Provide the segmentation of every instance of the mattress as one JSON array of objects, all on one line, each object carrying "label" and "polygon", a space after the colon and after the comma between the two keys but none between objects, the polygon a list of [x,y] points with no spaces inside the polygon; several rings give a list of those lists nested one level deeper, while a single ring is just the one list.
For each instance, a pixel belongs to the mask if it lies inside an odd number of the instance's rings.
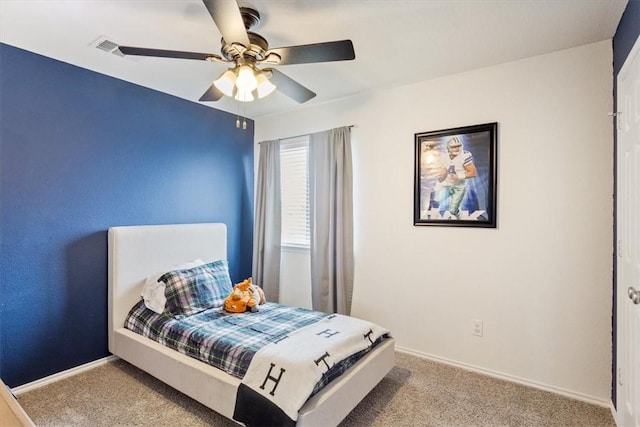
[{"label": "mattress", "polygon": [[125,328],[140,334],[157,342],[217,368],[237,378],[242,379],[254,355],[259,349],[283,336],[323,318],[326,314],[305,309],[285,306],[274,303],[267,303],[260,306],[260,311],[255,313],[228,313],[218,308],[211,309],[180,319],[156,313],[148,309],[141,300],[131,310],[125,321]]},{"label": "mattress", "polygon": [[[164,314],[158,314],[147,308],[142,300],[134,305],[125,320],[125,328],[139,334],[188,356],[206,363],[242,380],[255,354],[265,346],[330,316],[326,313],[269,302],[259,306],[259,312],[229,313],[220,308],[209,309],[193,315],[177,319]],[[348,369],[363,356],[389,335],[384,334],[376,338],[371,346],[349,355],[329,368],[313,389],[311,396]]]}]

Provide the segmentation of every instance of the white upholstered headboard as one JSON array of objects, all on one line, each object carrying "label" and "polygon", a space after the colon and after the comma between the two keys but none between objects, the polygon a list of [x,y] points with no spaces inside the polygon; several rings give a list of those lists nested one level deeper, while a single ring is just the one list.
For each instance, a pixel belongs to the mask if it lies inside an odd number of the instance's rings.
[{"label": "white upholstered headboard", "polygon": [[172,266],[199,258],[207,262],[227,258],[227,234],[226,225],[222,223],[201,223],[195,224],[156,225],[112,227],[108,232],[108,328],[109,350],[113,352],[113,331],[123,327],[125,319],[130,309],[140,298],[140,294],[146,277],[157,272],[168,271]]}]

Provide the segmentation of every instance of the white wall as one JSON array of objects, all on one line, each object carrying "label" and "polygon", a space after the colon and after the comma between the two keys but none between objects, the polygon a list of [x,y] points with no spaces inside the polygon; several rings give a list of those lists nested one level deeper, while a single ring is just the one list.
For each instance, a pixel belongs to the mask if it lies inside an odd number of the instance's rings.
[{"label": "white wall", "polygon": [[[256,119],[256,141],[292,136],[352,124],[355,177],[356,268],[352,314],[387,326],[404,349],[523,381],[590,400],[606,403],[610,400],[613,152],[612,121],[606,114],[612,110],[612,49],[608,41],[388,90],[382,90],[278,116]],[[498,121],[498,229],[413,226],[414,133]],[[471,318],[484,320],[484,337],[472,336]]]}]

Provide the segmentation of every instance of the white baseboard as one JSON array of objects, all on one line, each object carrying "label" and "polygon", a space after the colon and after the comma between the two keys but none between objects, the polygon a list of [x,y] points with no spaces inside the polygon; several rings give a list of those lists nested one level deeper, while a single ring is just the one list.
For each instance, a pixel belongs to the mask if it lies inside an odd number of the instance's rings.
[{"label": "white baseboard", "polygon": [[615,422],[616,426],[620,426],[621,424],[618,419],[618,413],[612,401],[610,404],[610,409]]},{"label": "white baseboard", "polygon": [[16,395],[30,391],[49,384],[78,374],[105,364],[118,359],[118,357],[113,355],[90,362],[64,371],[52,375],[11,389],[12,392]]},{"label": "white baseboard", "polygon": [[613,409],[612,402],[572,391],[540,383],[526,379],[486,369],[441,357],[416,351],[407,348],[396,346],[395,349],[400,352],[435,361],[500,379],[506,380],[546,391],[552,392],[560,395],[599,406]]}]

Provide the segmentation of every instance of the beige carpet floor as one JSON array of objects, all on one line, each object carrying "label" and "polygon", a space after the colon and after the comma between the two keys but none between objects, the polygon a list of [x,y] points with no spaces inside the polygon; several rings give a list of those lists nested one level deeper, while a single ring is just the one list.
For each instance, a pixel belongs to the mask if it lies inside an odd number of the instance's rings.
[{"label": "beige carpet floor", "polygon": [[[616,427],[610,410],[540,390],[397,352],[395,367],[340,425],[340,427],[373,426],[433,426],[466,427],[476,426],[569,427]],[[235,424],[122,360],[118,360],[74,376],[19,395],[18,400],[37,426],[236,426]]]}]

